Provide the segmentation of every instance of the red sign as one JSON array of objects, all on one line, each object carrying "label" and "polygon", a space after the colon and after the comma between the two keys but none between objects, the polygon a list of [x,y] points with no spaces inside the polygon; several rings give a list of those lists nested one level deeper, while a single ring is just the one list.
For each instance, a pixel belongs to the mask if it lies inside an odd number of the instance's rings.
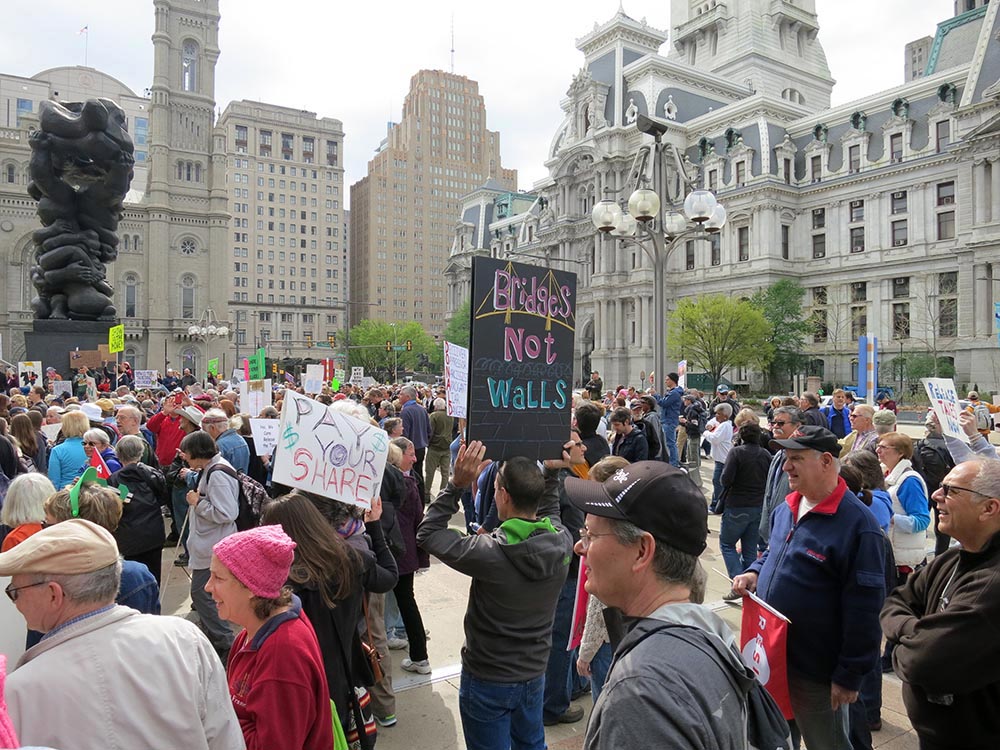
[{"label": "red sign", "polygon": [[743,599],[741,631],[741,650],[744,661],[754,672],[761,683],[779,706],[786,720],[793,719],[788,686],[786,662],[787,618],[755,595],[748,593]]}]

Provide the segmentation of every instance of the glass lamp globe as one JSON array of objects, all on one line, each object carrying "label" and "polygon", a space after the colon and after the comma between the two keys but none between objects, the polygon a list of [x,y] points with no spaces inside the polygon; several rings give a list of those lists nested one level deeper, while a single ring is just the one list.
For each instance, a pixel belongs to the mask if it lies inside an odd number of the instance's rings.
[{"label": "glass lamp globe", "polygon": [[215,335],[217,331],[217,329],[215,325],[214,324],[210,324],[207,328],[207,333],[210,335]]},{"label": "glass lamp globe", "polygon": [[717,204],[716,198],[710,191],[704,190],[696,190],[689,194],[685,200],[684,205],[684,209],[685,213],[689,219],[700,224],[710,219]]},{"label": "glass lamp globe", "polygon": [[225,326],[220,326],[222,327],[217,328],[216,333],[219,336],[229,336],[229,328]]},{"label": "glass lamp globe", "polygon": [[613,235],[619,237],[634,237],[636,233],[637,221],[628,213],[626,212],[621,214],[621,217],[617,227],[612,232]]},{"label": "glass lamp globe", "polygon": [[188,334],[193,336],[198,335],[199,335],[200,331],[200,328],[195,325],[191,325],[188,330]]},{"label": "glass lamp globe", "polygon": [[639,188],[629,197],[628,207],[629,213],[634,217],[636,221],[648,221],[654,218],[659,214],[660,206],[660,200],[658,195],[654,191],[647,188]]},{"label": "glass lamp globe", "polygon": [[207,336],[208,332],[207,328],[202,326],[199,330],[200,335],[204,337],[205,336]]},{"label": "glass lamp globe", "polygon": [[719,232],[726,222],[727,218],[727,213],[725,207],[721,204],[717,203],[715,208],[712,213],[711,217],[704,223],[704,230],[710,233],[715,233]]},{"label": "glass lamp globe", "polygon": [[671,211],[665,218],[664,223],[664,233],[669,237],[674,237],[678,235],[687,228],[687,222],[684,217],[675,211]]},{"label": "glass lamp globe", "polygon": [[608,199],[603,199],[596,204],[592,211],[592,222],[596,229],[605,233],[610,232],[616,228],[621,218],[621,209],[615,201]]}]

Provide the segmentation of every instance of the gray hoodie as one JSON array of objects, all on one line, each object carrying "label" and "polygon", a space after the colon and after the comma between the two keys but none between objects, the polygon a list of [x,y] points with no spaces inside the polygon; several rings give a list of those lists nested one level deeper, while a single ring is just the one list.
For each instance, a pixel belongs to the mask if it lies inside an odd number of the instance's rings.
[{"label": "gray hoodie", "polygon": [[[618,646],[604,689],[592,713],[587,729],[585,750],[619,750],[623,748],[683,748],[693,750],[744,750],[747,746],[744,714],[747,694],[753,682],[753,674],[743,664],[733,635],[724,621],[704,606],[689,603],[663,605],[648,617],[637,620]],[[726,671],[720,670],[719,662],[728,666]]]},{"label": "gray hoodie", "polygon": [[551,642],[551,633],[556,604],[566,577],[572,554],[572,541],[569,532],[560,525],[557,472],[546,471],[545,490],[539,504],[536,522],[509,518],[490,534],[466,535],[447,525],[457,510],[462,491],[449,483],[428,509],[417,533],[417,545],[451,567],[472,577],[465,622],[466,640],[462,650],[462,668],[481,680],[503,683],[528,681],[545,674]]}]

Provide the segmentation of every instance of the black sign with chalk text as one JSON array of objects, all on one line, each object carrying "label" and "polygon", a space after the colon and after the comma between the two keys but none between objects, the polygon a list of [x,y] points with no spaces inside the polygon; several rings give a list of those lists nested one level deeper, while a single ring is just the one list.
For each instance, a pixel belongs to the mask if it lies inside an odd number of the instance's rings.
[{"label": "black sign with chalk text", "polygon": [[558,458],[570,434],[576,304],[576,274],[503,260],[479,257],[473,260],[468,423],[468,439],[484,441],[489,459],[503,459],[518,455],[534,459]]}]

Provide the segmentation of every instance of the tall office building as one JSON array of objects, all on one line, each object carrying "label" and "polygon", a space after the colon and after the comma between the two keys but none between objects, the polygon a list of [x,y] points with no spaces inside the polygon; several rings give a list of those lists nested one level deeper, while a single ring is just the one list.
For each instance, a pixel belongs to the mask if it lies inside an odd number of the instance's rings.
[{"label": "tall office building", "polygon": [[445,266],[462,197],[489,180],[506,189],[516,190],[517,172],[501,166],[500,134],[486,128],[486,109],[476,81],[454,74],[426,69],[413,76],[400,123],[389,123],[387,136],[368,166],[368,175],[351,187],[351,323],[367,318],[391,321],[418,321],[432,336],[440,333],[445,325],[446,282],[441,272]]},{"label": "tall office building", "polygon": [[277,358],[309,356],[316,344],[324,344],[343,327],[346,277],[342,231],[343,215],[341,208],[343,127],[339,120],[317,117],[315,113],[244,100],[230,103],[219,119],[219,127],[225,131],[227,146],[229,208],[231,213],[233,285],[230,301],[238,345],[251,347],[270,343],[269,354]]}]

